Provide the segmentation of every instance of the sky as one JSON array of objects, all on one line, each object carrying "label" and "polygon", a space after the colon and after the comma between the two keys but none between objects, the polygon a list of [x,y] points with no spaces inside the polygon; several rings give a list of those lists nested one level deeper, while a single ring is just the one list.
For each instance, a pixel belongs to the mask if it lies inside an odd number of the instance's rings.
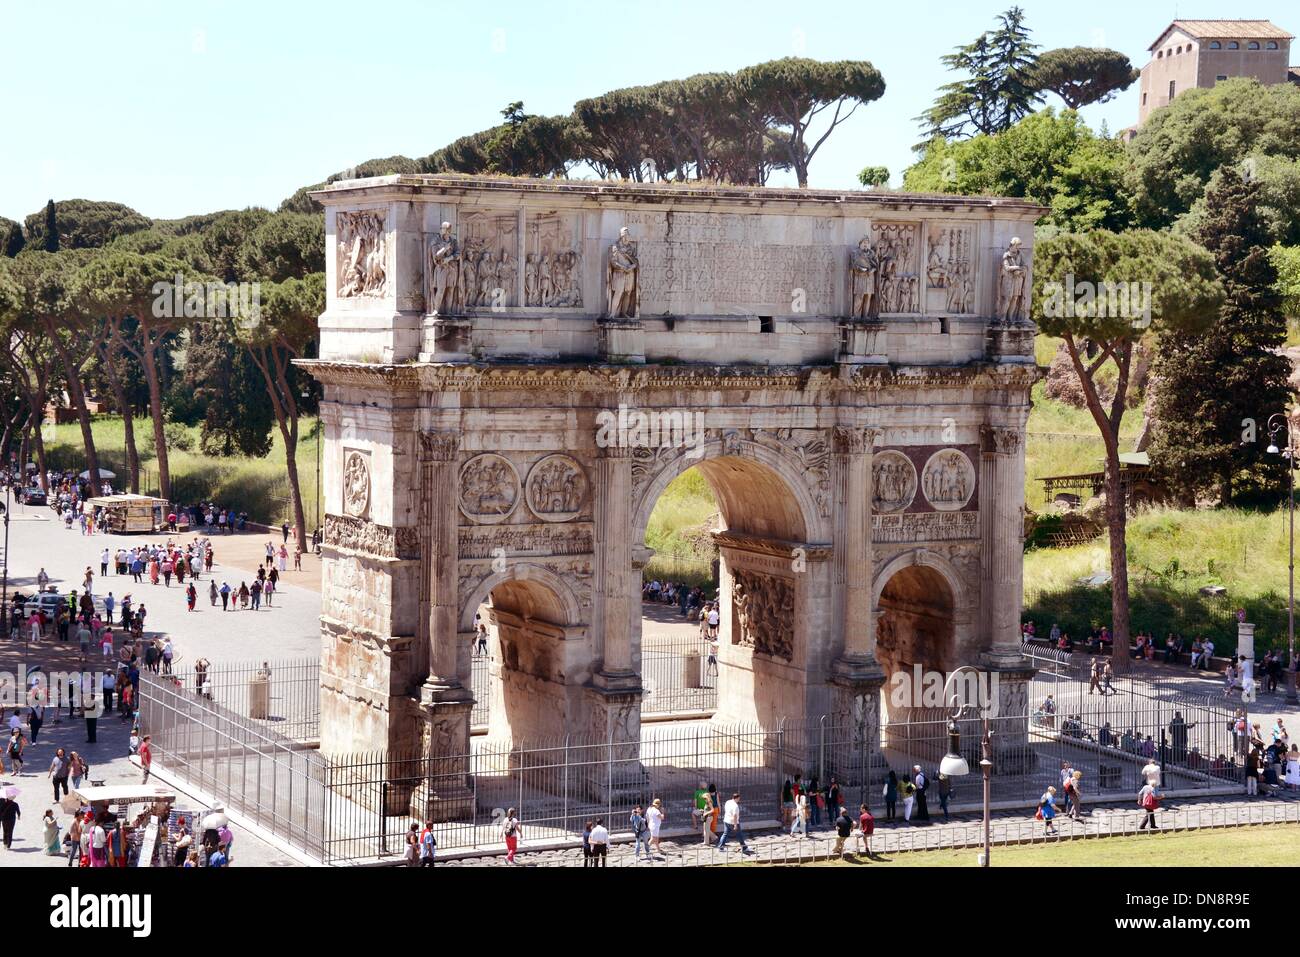
[{"label": "sky", "polygon": [[[898,187],[920,133],[914,117],[931,104],[938,86],[952,78],[938,58],[990,28],[1011,0],[876,2],[655,0],[651,3],[373,0],[354,2],[275,0],[96,0],[0,0],[0,215],[20,220],[53,199],[117,200],[155,219],[257,205],[273,208],[295,190],[372,157],[427,155],[455,138],[496,124],[506,103],[522,99],[527,113],[568,113],[575,101],[607,90],[743,66],[785,56],[869,60],[883,74],[887,91],[840,126],[811,161],[811,187],[857,188],[856,173],[866,165],[886,165]],[[1280,0],[1190,8],[1173,2],[1021,0],[1035,41],[1045,48],[1080,45],[1113,47],[1142,67],[1148,47],[1174,16],[1267,18],[1292,31],[1300,27],[1300,10]],[[1082,111],[1094,128],[1104,120],[1114,132],[1136,121],[1137,84],[1111,101]]]}]

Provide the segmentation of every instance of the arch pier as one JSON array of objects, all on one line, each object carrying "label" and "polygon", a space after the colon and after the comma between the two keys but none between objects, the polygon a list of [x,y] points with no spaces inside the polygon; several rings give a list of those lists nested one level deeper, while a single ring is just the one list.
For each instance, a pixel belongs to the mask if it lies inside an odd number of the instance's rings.
[{"label": "arch pier", "polygon": [[1026,304],[1036,206],[1013,200],[733,188],[687,188],[432,176],[393,176],[338,183],[313,195],[327,207],[327,293],[319,358],[300,364],[323,384],[325,545],[322,633],[322,750],[335,754],[376,751],[427,756],[434,772],[389,799],[422,815],[456,817],[469,801],[471,639],[481,607],[495,631],[487,746],[504,751],[540,742],[600,741],[616,749],[630,780],[586,782],[592,790],[633,783],[641,739],[641,580],[650,512],[672,479],[696,466],[719,501],[720,609],[717,723],[840,719],[876,735],[888,674],[917,666],[935,671],[972,663],[998,673],[1006,707],[1031,675],[1019,652],[1025,421],[1036,370]]}]

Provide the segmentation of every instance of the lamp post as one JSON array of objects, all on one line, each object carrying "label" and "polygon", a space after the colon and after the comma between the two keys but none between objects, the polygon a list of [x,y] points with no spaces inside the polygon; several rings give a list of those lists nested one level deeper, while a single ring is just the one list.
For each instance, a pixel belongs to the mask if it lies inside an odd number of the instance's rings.
[{"label": "lamp post", "polygon": [[983,835],[983,851],[980,862],[982,867],[990,867],[991,833],[991,774],[993,765],[991,758],[991,736],[987,707],[980,709],[966,701],[959,705],[956,693],[948,698],[948,686],[959,673],[969,671],[979,675],[978,669],[965,664],[952,672],[945,683],[943,691],[944,700],[949,700],[954,710],[948,721],[949,750],[940,763],[940,773],[952,777],[969,775],[969,765],[961,754],[958,720],[966,715],[968,711],[980,711],[982,720],[981,760],[980,765],[983,780],[982,813]]},{"label": "lamp post", "polygon": [[[1288,478],[1289,559],[1288,564],[1289,580],[1288,625],[1289,653],[1288,657],[1286,701],[1288,705],[1300,704],[1297,694],[1297,678],[1295,648],[1295,610],[1294,569],[1295,547],[1294,504],[1295,486],[1294,471],[1296,467],[1296,449],[1285,413],[1276,413],[1269,417],[1267,429],[1270,443],[1266,450],[1267,454],[1280,455],[1286,461]],[[1280,449],[1277,443],[1282,432],[1286,433],[1286,449]]]}]

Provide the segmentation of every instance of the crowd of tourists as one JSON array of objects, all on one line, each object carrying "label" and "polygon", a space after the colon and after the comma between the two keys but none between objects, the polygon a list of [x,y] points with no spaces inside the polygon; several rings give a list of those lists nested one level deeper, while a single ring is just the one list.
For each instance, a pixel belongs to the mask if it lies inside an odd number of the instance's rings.
[{"label": "crowd of tourists", "polygon": [[701,586],[691,586],[684,582],[662,581],[656,578],[643,582],[643,601],[655,602],[677,607],[684,619],[695,620],[706,603],[706,594]]}]

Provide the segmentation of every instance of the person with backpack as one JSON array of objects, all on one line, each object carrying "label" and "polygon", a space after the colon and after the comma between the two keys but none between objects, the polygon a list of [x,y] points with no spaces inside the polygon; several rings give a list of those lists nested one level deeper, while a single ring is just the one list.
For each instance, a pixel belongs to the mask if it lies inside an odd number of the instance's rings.
[{"label": "person with backpack", "polygon": [[433,830],[433,824],[432,820],[427,820],[419,836],[419,867],[434,867],[437,843]]},{"label": "person with backpack", "polygon": [[1138,830],[1145,829],[1149,826],[1152,830],[1159,830],[1155,816],[1161,802],[1161,798],[1158,788],[1148,781],[1143,786],[1138,795],[1138,804],[1145,812],[1145,817]]},{"label": "person with backpack", "polygon": [[501,829],[507,851],[506,862],[514,865],[519,841],[522,831],[520,822],[516,816],[516,809],[512,807],[507,810],[506,815],[502,822]]}]

